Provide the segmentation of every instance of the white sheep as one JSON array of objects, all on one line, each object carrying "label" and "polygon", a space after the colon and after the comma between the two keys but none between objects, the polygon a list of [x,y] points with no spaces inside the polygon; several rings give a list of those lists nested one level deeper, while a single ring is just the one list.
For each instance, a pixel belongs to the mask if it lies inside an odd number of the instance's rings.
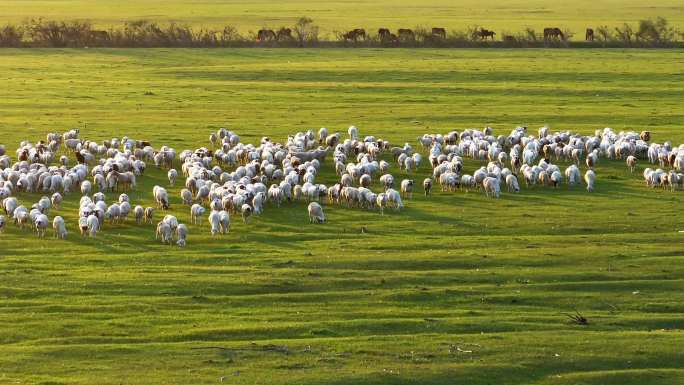
[{"label": "white sheep", "polygon": [[629,155],[626,160],[626,164],[630,171],[630,173],[634,173],[634,171],[636,167],[637,162],[637,158],[635,156],[631,155]]},{"label": "white sheep", "polygon": [[144,212],[144,222],[147,224],[153,224],[154,208],[151,207],[147,207]]},{"label": "white sheep", "polygon": [[153,191],[153,195],[158,206],[160,208],[163,210],[168,210],[170,206],[169,204],[168,193],[165,189],[159,186],[154,186]]},{"label": "white sheep", "polygon": [[566,176],[568,186],[572,186],[576,185],[580,183],[580,172],[578,166],[574,164],[571,164],[565,171],[565,178]]},{"label": "white sheep", "polygon": [[249,219],[251,215],[253,210],[251,206],[246,203],[241,205],[241,215],[244,223],[248,225]]},{"label": "white sheep", "polygon": [[55,207],[55,209],[59,210],[62,202],[63,200],[62,195],[58,193],[54,193],[51,197],[51,202],[53,207]]},{"label": "white sheep", "polygon": [[430,195],[432,190],[433,182],[431,178],[425,178],[423,182],[423,185],[425,196],[429,196]]},{"label": "white sheep", "polygon": [[491,197],[500,198],[500,182],[498,178],[489,177],[485,177],[482,183],[485,193],[487,197]]},{"label": "white sheep", "polygon": [[400,186],[402,198],[411,199],[413,190],[414,181],[409,179],[403,179]]},{"label": "white sheep", "polygon": [[254,197],[252,200],[253,210],[255,215],[259,215],[262,213],[263,209],[263,205],[265,201],[265,194],[262,192],[258,192]]},{"label": "white sheep", "polygon": [[507,175],[505,180],[507,187],[509,193],[513,192],[517,193],[521,190],[520,189],[517,177],[512,174],[508,174],[510,175]]},{"label": "white sheep", "polygon": [[173,231],[168,223],[163,220],[158,223],[155,234],[155,239],[161,239],[162,243],[167,244],[165,243],[172,244],[173,239],[172,238]]},{"label": "white sheep", "polygon": [[191,207],[190,211],[191,215],[191,223],[193,224],[200,225],[202,216],[205,214],[206,210],[205,208],[198,204],[193,204]]},{"label": "white sheep", "polygon": [[5,216],[1,215],[0,216],[0,233],[4,232],[5,227],[6,225],[6,221]]},{"label": "white sheep", "polygon": [[90,194],[92,189],[92,183],[86,180],[82,182],[80,187],[82,195],[88,195]]},{"label": "white sheep", "polygon": [[182,247],[186,246],[187,236],[189,232],[187,226],[184,224],[179,224],[176,230],[177,238],[178,238],[177,243],[178,247]]},{"label": "white sheep", "polygon": [[219,221],[221,229],[222,234],[225,234],[229,232],[230,224],[230,216],[228,212],[226,211],[220,211],[219,214]]},{"label": "white sheep", "polygon": [[209,215],[208,219],[211,227],[211,232],[212,236],[213,236],[220,233],[221,232],[221,228],[220,215],[218,211],[212,211]]},{"label": "white sheep", "polygon": [[401,194],[397,191],[393,189],[388,189],[385,193],[387,197],[387,207],[391,207],[395,209],[395,211],[398,211],[404,207],[401,197]]},{"label": "white sheep", "polygon": [[79,217],[79,229],[82,236],[86,236],[88,232],[88,222],[87,217]]},{"label": "white sheep", "polygon": [[560,185],[562,181],[562,177],[560,171],[556,170],[551,173],[550,180],[554,187],[555,188],[556,188]]},{"label": "white sheep", "polygon": [[584,179],[587,186],[587,191],[592,193],[594,189],[594,185],[596,176],[594,171],[592,170],[588,170],[585,174]]},{"label": "white sheep", "polygon": [[183,204],[188,205],[192,205],[193,200],[193,196],[191,190],[185,188],[181,190],[180,194]]},{"label": "white sheep", "polygon": [[358,128],[352,125],[352,126],[349,127],[348,132],[349,136],[351,140],[355,140],[358,139]]},{"label": "white sheep", "polygon": [[384,190],[386,191],[389,189],[394,187],[394,179],[392,175],[390,174],[385,174],[380,177],[380,182],[383,186]]},{"label": "white sheep", "polygon": [[166,215],[163,219],[162,221],[168,224],[173,232],[174,231],[175,231],[179,224],[179,223],[176,217],[172,215]]},{"label": "white sheep", "polygon": [[325,217],[322,206],[316,202],[311,202],[308,206],[308,212],[310,223],[325,223]]},{"label": "white sheep", "polygon": [[177,170],[174,169],[170,169],[167,174],[170,186],[174,186],[176,182],[178,175],[178,174]]},{"label": "white sheep", "polygon": [[98,220],[97,216],[93,215],[88,216],[88,217],[86,222],[87,226],[88,233],[90,237],[96,237],[97,231],[99,230],[100,224],[99,220]]},{"label": "white sheep", "polygon": [[137,205],[134,209],[134,214],[135,220],[138,225],[142,223],[144,217],[144,213],[145,211],[143,207],[139,205]]},{"label": "white sheep", "polygon": [[67,232],[65,223],[64,219],[60,216],[55,216],[53,220],[53,225],[54,235],[56,239],[60,239],[65,240],[67,236]]}]

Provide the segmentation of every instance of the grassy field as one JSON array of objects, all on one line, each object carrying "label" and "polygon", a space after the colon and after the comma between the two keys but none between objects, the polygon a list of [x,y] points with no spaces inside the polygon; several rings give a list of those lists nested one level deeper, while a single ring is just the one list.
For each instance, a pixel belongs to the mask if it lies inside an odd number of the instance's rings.
[{"label": "grassy field", "polygon": [[[0,238],[0,383],[45,384],[455,384],[681,384],[684,377],[680,348],[684,342],[684,238],[681,211],[684,194],[649,190],[640,179],[644,164],[631,176],[622,162],[601,161],[595,191],[533,188],[493,201],[476,192],[438,193],[428,200],[416,193],[403,212],[386,214],[325,206],[329,224],[308,225],[305,202],[271,208],[247,226],[235,217],[229,235],[211,239],[208,226],[190,226],[189,245],[184,250],[155,243],[152,226],[108,225],[97,239],[80,239],[74,227],[79,196],[71,195],[62,209],[51,213],[66,216],[71,234],[66,242],[42,241],[11,226]],[[589,133],[600,127],[654,131],[654,141],[684,142],[684,80],[679,51],[657,50],[324,50],[0,50],[0,140],[12,153],[21,139],[40,140],[48,131],[80,127],[83,138],[101,139],[125,134],[182,149],[208,144],[208,134],[222,125],[239,132],[244,141],[256,141],[264,134],[281,141],[295,131],[324,126],[339,132],[354,123],[365,133],[416,146],[417,135],[490,124],[503,135],[519,123]],[[132,198],[133,204],[151,205],[151,186],[165,183],[165,172],[150,168]],[[190,211],[179,203],[178,186],[171,188],[173,214],[187,224]],[[589,318],[589,326],[574,325],[563,315],[577,309]],[[328,161],[321,179],[329,185],[336,179]],[[420,181],[431,171],[424,163],[415,179]],[[39,196],[23,194],[21,202],[34,202]],[[480,165],[468,160],[466,173]]]},{"label": "grassy field", "polygon": [[232,25],[243,31],[256,30],[263,26],[275,27],[294,24],[297,18],[304,15],[314,18],[324,33],[360,27],[376,30],[380,27],[397,28],[411,28],[417,25],[437,26],[462,30],[471,25],[481,25],[499,32],[515,33],[529,26],[538,30],[548,26],[568,27],[583,37],[586,26],[608,25],[617,26],[625,22],[634,23],[643,18],[665,16],[676,25],[684,28],[684,6],[681,1],[673,0],[640,1],[636,0],[582,0],[567,2],[539,0],[509,0],[505,1],[489,0],[427,0],[423,1],[401,0],[357,1],[339,0],[326,1],[312,0],[291,0],[276,2],[269,0],[258,0],[246,2],[207,0],[190,5],[185,1],[143,1],[125,0],[114,2],[103,0],[39,0],[35,1],[3,0],[0,22],[15,22],[38,16],[58,20],[89,19],[101,26],[119,25],[124,21],[145,19],[163,22],[176,22],[193,25],[214,26]]}]

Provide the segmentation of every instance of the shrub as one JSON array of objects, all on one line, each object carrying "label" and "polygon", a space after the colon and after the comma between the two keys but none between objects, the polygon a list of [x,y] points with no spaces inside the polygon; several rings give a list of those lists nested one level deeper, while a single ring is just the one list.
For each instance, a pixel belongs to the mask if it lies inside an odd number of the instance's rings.
[{"label": "shrub", "polygon": [[313,23],[313,19],[306,17],[301,17],[294,26],[293,29],[294,38],[296,39],[300,47],[304,47],[305,45],[314,44],[318,42],[319,32],[319,27]]}]

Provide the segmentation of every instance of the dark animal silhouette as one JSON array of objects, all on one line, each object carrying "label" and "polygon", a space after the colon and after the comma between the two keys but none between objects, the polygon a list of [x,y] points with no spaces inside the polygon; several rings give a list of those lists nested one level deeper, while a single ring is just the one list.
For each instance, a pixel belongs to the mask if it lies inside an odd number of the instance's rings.
[{"label": "dark animal silhouette", "polygon": [[258,31],[257,36],[257,41],[262,42],[267,41],[271,41],[276,39],[276,35],[274,31],[270,29],[262,29]]},{"label": "dark animal silhouette", "polygon": [[411,40],[415,40],[415,34],[411,29],[407,29],[401,28],[402,29],[398,29],[398,38],[401,40],[406,41]]},{"label": "dark animal silhouette", "polygon": [[390,39],[391,33],[389,29],[385,28],[379,28],[378,31],[378,36],[381,42],[382,41],[386,41]]},{"label": "dark animal silhouette", "polygon": [[356,42],[361,38],[365,39],[366,37],[366,33],[364,29],[357,28],[350,31],[342,35],[342,36],[344,40],[348,40]]},{"label": "dark animal silhouette", "polygon": [[555,27],[553,28],[544,28],[544,40],[565,40],[565,37],[563,33],[560,29],[560,28]]},{"label": "dark animal silhouette", "polygon": [[285,40],[293,40],[292,31],[290,28],[284,28],[284,27],[279,29],[276,35],[276,40],[280,41]]},{"label": "dark animal silhouette", "polygon": [[446,38],[446,30],[443,28],[433,27],[431,31],[432,32],[432,36],[444,39]]},{"label": "dark animal silhouette", "polygon": [[480,30],[475,33],[482,39],[485,40],[489,37],[493,41],[496,34],[494,31],[486,30],[488,29],[481,28]]},{"label": "dark animal silhouette", "polygon": [[585,40],[588,41],[594,41],[594,30],[591,28],[587,28],[586,31],[585,36]]}]

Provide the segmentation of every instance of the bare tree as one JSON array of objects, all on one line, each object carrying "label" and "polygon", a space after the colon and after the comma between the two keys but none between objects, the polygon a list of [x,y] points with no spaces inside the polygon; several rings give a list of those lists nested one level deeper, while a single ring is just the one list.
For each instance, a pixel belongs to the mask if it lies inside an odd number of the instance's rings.
[{"label": "bare tree", "polygon": [[301,17],[294,26],[293,31],[296,39],[300,47],[302,47],[307,43],[314,43],[318,41],[319,31],[319,27],[313,23],[313,19],[306,17]]}]

